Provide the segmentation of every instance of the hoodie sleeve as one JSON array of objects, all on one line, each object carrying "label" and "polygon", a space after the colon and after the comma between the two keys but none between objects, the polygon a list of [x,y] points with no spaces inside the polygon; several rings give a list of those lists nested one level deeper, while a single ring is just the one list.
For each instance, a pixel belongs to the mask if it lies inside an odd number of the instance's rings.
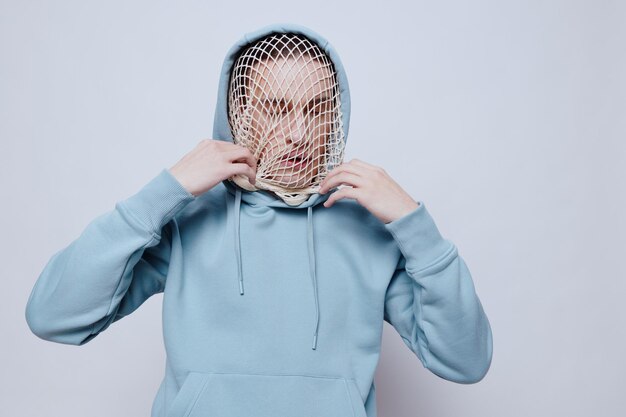
[{"label": "hoodie sleeve", "polygon": [[483,379],[491,365],[492,353],[492,334],[490,324],[477,295],[469,269],[452,242],[443,238],[422,201],[419,206],[404,216],[384,225],[394,238],[402,254],[386,292],[385,301],[385,320],[395,328],[404,342],[416,355],[427,369],[443,379],[466,384],[475,383]]},{"label": "hoodie sleeve", "polygon": [[179,211],[196,197],[185,189],[167,169],[163,170],[135,194],[128,198],[115,204],[115,208],[91,221],[77,239],[51,257],[38,278],[28,299],[25,312],[26,321],[32,332],[41,339],[70,345],[83,345],[92,339],[114,322],[131,313],[152,295],[163,291],[168,268],[171,245],[170,227],[165,227]]}]

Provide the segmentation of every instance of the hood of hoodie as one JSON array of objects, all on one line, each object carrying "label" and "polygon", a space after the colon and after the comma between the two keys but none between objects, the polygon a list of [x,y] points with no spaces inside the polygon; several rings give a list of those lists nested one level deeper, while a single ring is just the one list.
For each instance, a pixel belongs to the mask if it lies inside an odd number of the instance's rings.
[{"label": "hood of hoodie", "polygon": [[[318,33],[307,27],[292,23],[275,23],[244,34],[228,51],[224,59],[220,74],[216,107],[215,112],[212,139],[233,142],[232,132],[228,119],[228,93],[231,74],[235,61],[243,49],[261,38],[274,33],[291,33],[303,35],[316,44],[324,51],[332,62],[336,72],[340,96],[344,135],[344,143],[347,141],[350,115],[350,96],[348,80],[343,66],[338,54],[328,40]],[[307,235],[309,266],[313,294],[316,307],[312,349],[316,349],[319,323],[319,305],[315,267],[316,261],[314,246],[314,223],[313,219],[314,207],[327,200],[331,193],[330,191],[325,194],[314,193],[298,205],[290,205],[271,192],[266,190],[248,191],[227,179],[222,182],[230,194],[234,196],[234,211],[236,218],[234,223],[235,251],[238,264],[238,278],[240,295],[244,295],[244,278],[242,270],[242,256],[246,255],[241,253],[239,224],[241,204],[248,204],[255,206],[271,207],[277,209],[306,209]]]}]

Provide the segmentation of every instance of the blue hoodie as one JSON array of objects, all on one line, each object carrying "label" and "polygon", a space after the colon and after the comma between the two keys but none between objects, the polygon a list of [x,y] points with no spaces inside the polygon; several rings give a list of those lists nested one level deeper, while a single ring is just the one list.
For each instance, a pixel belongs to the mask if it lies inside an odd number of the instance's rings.
[{"label": "blue hoodie", "polygon": [[[198,197],[191,194],[164,168],[140,190],[88,224],[80,236],[51,257],[34,286],[26,305],[26,320],[32,332],[44,340],[81,346],[133,311],[154,294],[163,293],[162,318],[166,355],[165,374],[152,407],[152,417],[376,417],[374,376],[379,358],[384,321],[389,322],[427,370],[447,380],[465,384],[479,382],[490,369],[493,333],[475,289],[469,269],[452,242],[443,238],[422,200],[416,209],[385,225],[353,199],[340,199],[329,209],[321,205],[332,193],[314,194],[297,206],[289,206],[269,191],[247,191],[227,179]],[[227,116],[227,93],[230,71],[237,53],[246,45],[272,32],[299,32],[318,44],[330,56],[338,74],[346,139],[349,125],[350,101],[348,82],[339,57],[327,40],[310,29],[296,24],[274,24],[246,34],[228,52],[222,67],[212,138],[232,142]]]}]

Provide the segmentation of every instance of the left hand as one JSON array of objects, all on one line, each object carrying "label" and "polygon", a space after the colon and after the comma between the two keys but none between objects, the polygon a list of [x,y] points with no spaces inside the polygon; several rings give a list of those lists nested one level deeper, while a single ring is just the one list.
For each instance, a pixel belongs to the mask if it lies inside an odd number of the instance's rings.
[{"label": "left hand", "polygon": [[367,209],[382,222],[386,224],[398,219],[419,207],[419,203],[412,198],[390,177],[384,169],[357,159],[353,159],[340,165],[333,169],[321,183],[319,193],[322,194],[342,184],[349,185],[336,191],[322,204],[326,207],[331,207],[334,202],[342,198],[352,198]]}]

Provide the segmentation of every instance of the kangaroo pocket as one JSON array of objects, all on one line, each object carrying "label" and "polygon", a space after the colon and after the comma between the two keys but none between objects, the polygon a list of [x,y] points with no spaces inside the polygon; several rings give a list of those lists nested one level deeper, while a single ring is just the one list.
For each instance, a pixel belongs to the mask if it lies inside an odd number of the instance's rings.
[{"label": "kangaroo pocket", "polygon": [[166,417],[367,417],[362,399],[355,381],[349,378],[289,375],[217,373],[190,372],[184,382],[169,409]]}]

